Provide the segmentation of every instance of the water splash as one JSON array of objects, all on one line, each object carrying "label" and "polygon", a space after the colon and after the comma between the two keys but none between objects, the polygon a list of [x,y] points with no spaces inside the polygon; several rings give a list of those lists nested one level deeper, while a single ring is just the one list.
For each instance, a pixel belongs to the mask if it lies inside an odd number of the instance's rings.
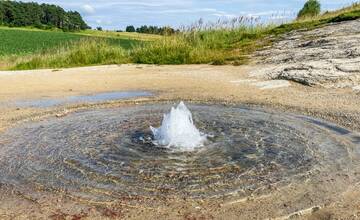
[{"label": "water splash", "polygon": [[155,141],[154,142],[155,144],[169,147],[173,146],[181,148],[183,150],[193,150],[197,147],[202,146],[206,139],[206,135],[202,134],[196,127],[193,122],[192,114],[183,102],[181,102],[176,108],[172,107],[170,113],[164,115],[161,127],[158,128],[150,127],[153,133]]}]

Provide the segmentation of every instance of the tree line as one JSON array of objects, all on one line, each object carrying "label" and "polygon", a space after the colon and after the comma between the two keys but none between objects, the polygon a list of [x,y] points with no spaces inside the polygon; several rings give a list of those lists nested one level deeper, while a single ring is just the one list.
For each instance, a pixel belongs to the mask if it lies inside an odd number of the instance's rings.
[{"label": "tree line", "polygon": [[131,25],[126,27],[126,32],[133,32],[150,34],[167,35],[171,35],[176,33],[180,31],[178,30],[176,30],[168,26],[161,27],[155,26],[150,26],[144,25],[140,27],[136,28],[133,26]]},{"label": "tree line", "polygon": [[49,4],[40,4],[33,2],[28,3],[4,0],[0,0],[0,25],[4,25],[12,27],[31,26],[38,28],[45,29],[57,28],[61,29],[65,31],[73,31],[89,29],[90,28],[85,22],[79,12],[75,11],[66,11],[62,8],[58,6]]}]

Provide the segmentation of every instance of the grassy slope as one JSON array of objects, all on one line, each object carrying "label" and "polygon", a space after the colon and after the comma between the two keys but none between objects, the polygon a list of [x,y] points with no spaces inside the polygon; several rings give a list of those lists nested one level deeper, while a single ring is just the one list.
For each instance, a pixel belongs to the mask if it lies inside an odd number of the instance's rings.
[{"label": "grassy slope", "polygon": [[39,51],[46,50],[50,48],[55,48],[59,46],[69,42],[91,37],[92,38],[105,38],[113,44],[118,45],[126,49],[129,49],[140,41],[137,39],[145,39],[145,37],[141,37],[133,38],[130,36],[122,35],[121,37],[117,37],[114,35],[100,35],[95,32],[93,33],[89,32],[88,34],[78,33],[65,32],[59,31],[46,31],[37,29],[23,28],[16,28],[0,27],[0,57],[4,56],[33,54]]},{"label": "grassy slope", "polygon": [[335,11],[331,12],[327,12],[322,15],[318,17],[313,18],[309,18],[302,20],[297,20],[288,24],[284,24],[277,27],[273,29],[268,33],[266,34],[276,35],[274,36],[281,34],[286,33],[290,31],[301,29],[308,29],[308,30],[320,27],[329,23],[346,21],[351,20],[360,19],[360,3],[354,3],[352,6],[348,7]]},{"label": "grassy slope", "polygon": [[86,30],[84,31],[78,32],[77,34],[85,36],[100,37],[112,38],[119,39],[129,39],[141,41],[151,41],[156,40],[161,38],[161,36],[160,35],[146,34],[134,33],[124,32],[104,31],[90,30]]},{"label": "grassy slope", "polygon": [[97,64],[99,65],[112,64],[127,63],[129,62],[127,54],[127,50],[120,46],[113,45],[113,42],[99,38],[86,38],[86,39],[69,43],[55,49],[51,49],[48,51],[44,51],[28,57],[16,58],[18,59],[14,61],[18,64],[14,67],[9,67],[12,69],[24,70],[29,69],[35,69],[51,67],[54,68],[70,67],[85,66]]},{"label": "grassy slope", "polygon": [[[103,32],[90,30],[79,32],[64,32],[60,30],[42,30],[30,27],[12,28],[0,26],[0,69],[14,69],[17,65],[16,69],[25,69],[44,68],[49,66],[54,67],[69,66],[78,66],[96,64],[106,64],[113,63],[117,58],[104,61],[104,56],[100,59],[95,52],[104,52],[104,47],[109,54],[114,54],[115,49],[117,55],[124,53],[123,49],[128,50],[132,48],[143,41],[149,41],[160,38],[160,36],[129,33],[120,33],[108,31]],[[80,58],[72,63],[64,56],[73,53],[76,48],[80,54],[88,56]],[[31,59],[35,60],[32,64],[26,65]],[[55,57],[59,58],[58,62],[54,62]],[[94,48],[96,42],[99,46]],[[91,59],[87,54],[92,54]],[[84,50],[88,52],[85,55]],[[65,53],[66,49],[68,53]]]},{"label": "grassy slope", "polygon": [[69,33],[43,31],[39,31],[20,29],[0,28],[0,37],[1,41],[0,46],[0,56],[11,55],[15,55],[30,54],[36,51],[58,46],[63,43],[68,41],[75,40],[80,40],[81,36]]},{"label": "grassy slope", "polygon": [[[242,64],[248,62],[250,54],[263,46],[271,44],[280,35],[294,30],[303,29],[312,29],[333,22],[338,22],[348,20],[352,20],[360,18],[360,4],[354,4],[354,5],[334,12],[326,13],[320,16],[303,20],[297,20],[293,22],[275,27],[271,26],[262,26],[250,27],[242,26],[232,29],[219,29],[204,31],[192,31],[178,34],[173,36],[163,37],[148,35],[141,35],[141,39],[144,43],[139,43],[125,50],[116,43],[116,40],[123,40],[136,37],[137,34],[109,32],[90,31],[79,33],[77,35],[95,36],[102,41],[87,39],[83,42],[78,44],[71,44],[57,48],[43,51],[27,57],[19,59],[8,60],[5,68],[18,69],[52,68],[117,63],[136,63],[159,64],[197,64],[201,63],[224,64]],[[99,53],[104,53],[100,57]]]},{"label": "grassy slope", "polygon": [[313,29],[334,22],[338,22],[350,20],[360,19],[360,3],[332,12],[328,12],[320,16],[303,20],[296,20],[290,23],[274,27],[270,26],[242,27],[235,29],[223,29],[211,31],[197,31],[189,33],[181,34],[171,38],[163,39],[145,47],[136,47],[132,55],[133,62],[139,63],[162,64],[175,64],[198,63],[227,64],[233,64],[235,65],[247,63],[251,54],[256,50],[269,45],[276,41],[280,35],[296,30],[303,29]]}]

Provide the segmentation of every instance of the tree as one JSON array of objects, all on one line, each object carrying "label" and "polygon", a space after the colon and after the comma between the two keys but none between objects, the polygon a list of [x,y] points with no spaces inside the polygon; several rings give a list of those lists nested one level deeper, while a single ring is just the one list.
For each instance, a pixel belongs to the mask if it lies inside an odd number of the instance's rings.
[{"label": "tree", "polygon": [[8,1],[0,0],[0,24],[4,25],[13,26],[32,26],[40,28],[57,28],[61,29],[65,31],[69,31],[82,30],[90,28],[84,21],[80,14],[75,11],[71,11],[67,12],[62,8],[58,6],[54,5],[46,4],[40,4],[33,2],[28,3],[15,1]]},{"label": "tree", "polygon": [[176,30],[168,26],[161,27],[155,26],[150,26],[144,25],[136,29],[136,32],[141,33],[153,34],[166,35],[170,35],[176,33]]},{"label": "tree", "polygon": [[132,26],[127,26],[126,28],[126,32],[135,32],[135,27],[131,25]]},{"label": "tree", "polygon": [[4,23],[5,15],[5,9],[3,5],[4,4],[0,4],[0,25]]},{"label": "tree", "polygon": [[321,6],[318,0],[308,0],[305,4],[303,8],[299,11],[297,18],[299,19],[309,17],[314,17],[320,14],[321,10]]},{"label": "tree", "polygon": [[102,31],[103,30],[102,27],[100,27],[100,26],[96,28],[98,31]]}]

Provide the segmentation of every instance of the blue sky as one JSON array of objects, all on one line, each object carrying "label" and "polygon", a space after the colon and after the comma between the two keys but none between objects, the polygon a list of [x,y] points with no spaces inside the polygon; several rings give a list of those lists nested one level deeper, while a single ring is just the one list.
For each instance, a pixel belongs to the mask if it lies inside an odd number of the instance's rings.
[{"label": "blue sky", "polygon": [[[128,25],[140,26],[144,24],[149,25],[156,25],[160,26],[167,25],[178,27],[181,25],[188,25],[201,18],[205,20],[216,20],[220,18],[229,18],[242,15],[259,17],[262,19],[284,20],[292,18],[303,5],[306,0],[136,0],[76,0],[72,1],[66,0],[34,0],[39,3],[48,3],[60,5],[67,10],[76,10],[80,12],[88,24],[93,27],[101,26],[105,29],[123,29]],[[351,4],[354,0],[321,0],[323,10],[331,10]],[[24,0],[28,2],[33,0]]]}]

